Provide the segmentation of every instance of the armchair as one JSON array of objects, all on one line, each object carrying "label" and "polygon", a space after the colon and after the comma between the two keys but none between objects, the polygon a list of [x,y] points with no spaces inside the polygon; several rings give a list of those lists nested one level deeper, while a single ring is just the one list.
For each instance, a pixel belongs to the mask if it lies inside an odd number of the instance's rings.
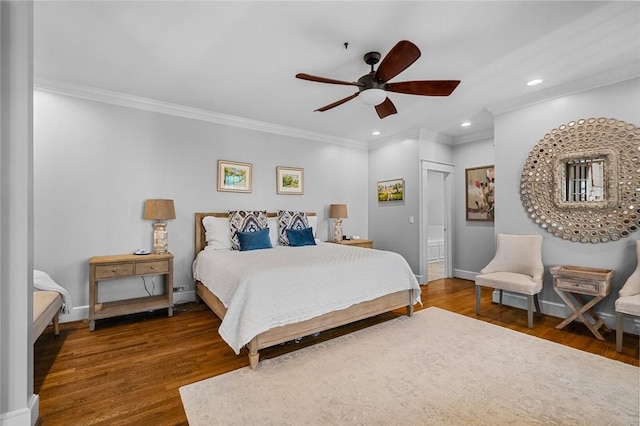
[{"label": "armchair", "polygon": [[623,328],[623,320],[624,314],[636,316],[640,316],[640,240],[636,240],[637,265],[635,270],[629,277],[619,292],[619,298],[615,301],[616,321],[616,351],[622,352]]},{"label": "armchair", "polygon": [[533,328],[533,303],[540,314],[538,295],[542,290],[543,282],[544,266],[542,262],[542,235],[525,235],[497,234],[497,247],[495,256],[487,266],[481,270],[481,274],[475,276],[476,292],[476,314],[480,316],[481,308],[481,286],[493,287],[500,290],[500,307],[502,303],[502,296],[503,290],[527,295],[528,327]]}]

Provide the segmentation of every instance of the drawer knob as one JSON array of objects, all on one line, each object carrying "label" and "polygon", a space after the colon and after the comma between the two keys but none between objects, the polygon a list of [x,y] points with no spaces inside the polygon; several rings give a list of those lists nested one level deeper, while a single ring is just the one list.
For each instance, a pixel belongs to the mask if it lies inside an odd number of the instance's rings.
[{"label": "drawer knob", "polygon": [[155,269],[155,266],[151,266],[150,269],[153,269],[151,270]]},{"label": "drawer knob", "polygon": [[117,270],[115,267],[113,270],[112,268],[112,272],[115,272],[113,273],[117,272]]}]

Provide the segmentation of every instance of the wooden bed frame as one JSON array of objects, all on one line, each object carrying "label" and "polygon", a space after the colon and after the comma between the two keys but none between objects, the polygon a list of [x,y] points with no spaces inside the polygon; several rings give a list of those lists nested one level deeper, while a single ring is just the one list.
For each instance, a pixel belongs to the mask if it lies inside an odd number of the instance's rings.
[{"label": "wooden bed frame", "polygon": [[[259,350],[305,336],[333,328],[397,309],[406,307],[408,316],[413,316],[413,290],[410,289],[394,293],[354,305],[348,308],[327,313],[305,321],[276,327],[266,331],[253,338],[246,346],[249,352],[249,362],[251,369],[255,369],[259,361]],[[221,301],[200,281],[195,281],[197,299],[203,300],[212,311],[222,320],[226,313],[226,309]],[[222,217],[228,217],[228,213],[208,213],[196,212],[195,217],[195,256],[206,247],[206,237],[202,219],[207,216]],[[277,213],[268,213],[268,217],[275,217]],[[315,216],[315,212],[306,214]]]}]

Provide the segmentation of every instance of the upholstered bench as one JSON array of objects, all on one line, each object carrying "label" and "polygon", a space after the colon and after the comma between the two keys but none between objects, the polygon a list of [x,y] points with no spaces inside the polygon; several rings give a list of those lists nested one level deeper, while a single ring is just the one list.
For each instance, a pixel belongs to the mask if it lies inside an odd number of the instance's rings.
[{"label": "upholstered bench", "polygon": [[61,294],[54,291],[33,291],[33,333],[32,338],[34,343],[37,339],[47,327],[49,323],[53,322],[54,330],[54,335],[59,335],[59,314],[63,301]]}]

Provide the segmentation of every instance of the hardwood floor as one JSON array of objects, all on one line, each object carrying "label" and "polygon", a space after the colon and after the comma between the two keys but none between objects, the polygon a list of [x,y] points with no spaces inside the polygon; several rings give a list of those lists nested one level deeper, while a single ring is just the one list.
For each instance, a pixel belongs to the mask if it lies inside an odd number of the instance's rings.
[{"label": "hardwood floor", "polygon": [[[177,306],[173,317],[168,318],[165,311],[161,311],[99,321],[94,332],[89,332],[87,322],[62,323],[60,336],[54,337],[51,329],[46,330],[35,344],[34,387],[40,398],[40,425],[187,425],[178,390],[178,387],[249,365],[245,351],[237,357],[216,332],[220,322],[205,305],[186,304]],[[639,366],[639,336],[625,335],[623,353],[615,351],[615,333],[607,333],[605,343],[595,339],[582,324],[574,323],[561,330],[554,328],[561,319],[544,316],[535,319],[534,329],[527,329],[526,311],[491,303],[491,289],[483,289],[482,298],[483,316],[475,316],[475,286],[473,282],[459,279],[443,279],[422,287],[423,308],[434,306],[630,364]],[[265,359],[402,315],[403,311],[396,311],[303,339],[300,343],[290,343],[263,350],[261,359]]]}]

